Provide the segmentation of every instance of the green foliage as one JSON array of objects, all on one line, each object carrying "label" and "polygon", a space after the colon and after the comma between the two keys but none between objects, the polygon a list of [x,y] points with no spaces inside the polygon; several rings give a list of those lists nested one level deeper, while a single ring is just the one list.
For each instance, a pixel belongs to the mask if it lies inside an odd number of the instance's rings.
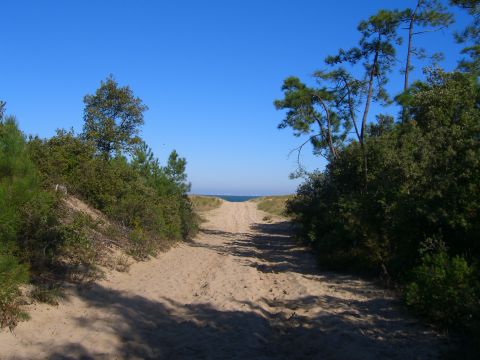
[{"label": "green foliage", "polygon": [[[178,240],[189,236],[196,231],[197,226],[190,202],[186,194],[190,188],[186,174],[186,160],[173,151],[170,155],[166,166],[162,167],[151,150],[137,135],[138,127],[143,121],[142,112],[146,109],[139,98],[135,98],[130,88],[119,88],[112,79],[107,79],[94,96],[86,96],[85,129],[83,136],[77,136],[72,132],[59,130],[55,136],[47,140],[35,138],[29,142],[29,152],[47,183],[66,185],[69,192],[82,198],[101,211],[127,228],[134,229],[131,237],[133,252],[140,254],[138,257],[154,253],[153,249],[161,246],[162,241]],[[111,131],[103,133],[108,123]],[[116,120],[125,127],[114,126]],[[127,151],[132,153],[128,158],[123,153]],[[81,245],[80,239],[76,239],[75,244]],[[94,132],[93,128],[103,130]],[[149,237],[153,240],[143,241]]]},{"label": "green foliage", "polygon": [[450,257],[445,250],[431,254],[426,254],[422,259],[421,264],[414,268],[412,279],[407,285],[405,291],[405,300],[408,306],[420,314],[448,326],[465,328],[477,326],[480,319],[480,289],[478,279],[478,269],[471,265],[461,256]]},{"label": "green foliage", "polygon": [[36,169],[28,154],[23,134],[19,131],[13,118],[8,117],[0,125],[0,253],[12,254],[23,260],[31,263],[33,267],[40,266],[48,260],[49,250],[56,246],[56,237],[52,230],[56,223],[56,206],[57,200],[53,194],[44,190]]},{"label": "green foliage", "polygon": [[[370,97],[379,101],[388,102],[389,99],[385,87],[388,80],[388,75],[395,63],[395,57],[396,53],[395,44],[401,44],[401,39],[397,33],[400,14],[396,11],[392,11],[380,10],[378,13],[372,16],[367,20],[361,21],[357,28],[361,35],[359,45],[348,50],[340,49],[337,55],[327,57],[326,63],[330,65],[343,64],[348,64],[355,65],[361,63],[365,70],[364,91],[368,93],[366,101],[368,102]],[[376,84],[371,84],[374,79]]]},{"label": "green foliage", "polygon": [[29,272],[28,268],[36,272],[40,271],[52,258],[52,253],[59,244],[59,239],[55,231],[55,227],[57,223],[57,200],[53,194],[44,190],[36,169],[28,154],[23,134],[19,131],[14,117],[6,117],[0,123],[0,326],[13,326],[21,314],[15,301],[18,294],[18,286],[28,280]]},{"label": "green foliage", "polygon": [[[71,191],[75,192],[82,188],[87,187],[94,188],[93,184],[87,185],[86,182],[91,181],[96,168],[103,165],[102,159],[96,161],[95,154],[96,150],[93,142],[85,141],[75,135],[73,131],[57,130],[56,136],[46,140],[39,139],[38,137],[32,138],[28,143],[28,149],[30,157],[37,166],[42,176],[42,180],[50,186],[57,184],[70,184]],[[96,197],[100,200],[101,197],[94,192],[90,197]]]},{"label": "green foliage", "polygon": [[[403,23],[408,31],[407,42],[407,53],[404,71],[404,82],[403,93],[397,97],[397,101],[403,105],[402,116],[402,122],[409,121],[409,79],[409,74],[414,68],[412,64],[412,56],[419,58],[426,58],[426,50],[414,46],[414,38],[427,32],[438,31],[448,26],[453,23],[453,16],[439,0],[417,0],[416,4],[414,8],[407,8],[399,13],[399,25]],[[442,54],[437,53],[430,57],[435,61],[442,59]]]},{"label": "green foliage", "polygon": [[[284,82],[282,89],[284,92],[284,99],[275,101],[274,103],[277,110],[287,110],[285,118],[278,126],[279,129],[290,127],[294,131],[294,135],[298,137],[302,135],[310,135],[308,140],[313,146],[314,152],[327,158],[335,157],[336,153],[336,148],[341,145],[347,134],[346,127],[341,127],[341,117],[337,116],[331,110],[332,104],[336,99],[334,93],[324,88],[315,88],[309,87],[304,84],[297,77],[289,77]],[[317,126],[317,130],[313,129]]]},{"label": "green foliage", "polygon": [[426,28],[445,27],[449,25],[453,22],[453,16],[439,0],[417,0],[415,8],[407,8],[402,11],[400,15],[401,20],[406,23],[413,21],[416,26],[424,29]]},{"label": "green foliage", "polygon": [[194,231],[193,214],[185,193],[189,188],[184,171],[186,163],[185,159],[179,158],[175,152],[171,155],[167,167],[162,167],[149,148],[143,142],[136,150],[130,162],[126,157],[119,155],[109,159],[96,155],[93,144],[69,132],[59,131],[56,136],[48,140],[32,139],[29,144],[30,152],[46,181],[67,185],[68,191],[81,197],[113,219],[127,227],[141,227],[155,238],[178,239],[189,236]]},{"label": "green foliage", "polygon": [[467,11],[467,13],[473,17],[473,21],[460,33],[455,34],[459,42],[464,42],[470,39],[477,41],[480,39],[480,31],[479,27],[480,23],[480,0],[450,0],[450,3],[455,6],[457,6]]},{"label": "green foliage", "polygon": [[[340,49],[337,55],[326,57],[325,64],[335,69],[328,71],[317,71],[315,75],[319,88],[308,87],[295,77],[289,77],[283,83],[284,99],[275,101],[276,109],[287,110],[285,119],[280,123],[279,128],[292,127],[296,136],[308,134],[310,138],[297,149],[299,154],[305,144],[309,142],[313,145],[314,153],[321,155],[330,160],[336,160],[338,153],[351,139],[348,135],[352,126],[364,152],[368,116],[372,102],[389,103],[390,99],[386,90],[388,75],[392,70],[396,62],[396,45],[401,44],[401,38],[397,33],[402,14],[398,11],[380,10],[377,14],[360,23],[357,28],[361,36],[357,46],[347,50]],[[363,153],[364,186],[366,187],[368,169],[365,154]],[[357,118],[361,105],[363,109],[360,119]],[[349,72],[345,66],[353,71]],[[354,73],[360,74],[357,78]]]},{"label": "green foliage", "polygon": [[[358,45],[329,57],[324,61],[334,69],[317,71],[314,75],[318,87],[308,87],[295,77],[286,78],[283,85],[284,98],[275,102],[277,109],[288,111],[279,128],[293,128],[295,136],[308,135],[309,139],[298,147],[299,152],[308,141],[313,145],[314,153],[325,157],[329,162],[324,171],[307,174],[305,182],[298,188],[296,196],[287,202],[287,212],[296,224],[299,237],[310,243],[318,255],[321,265],[329,268],[380,275],[388,282],[406,283],[406,302],[426,317],[450,327],[459,327],[464,322],[471,331],[479,331],[478,318],[480,311],[478,284],[480,276],[477,265],[480,254],[480,107],[479,73],[480,5],[479,0],[450,0],[450,5],[463,8],[473,19],[461,33],[456,34],[457,41],[466,44],[458,69],[463,72],[446,73],[434,67],[425,69],[426,81],[409,84],[409,74],[413,68],[411,57],[425,58],[428,51],[415,47],[414,40],[418,35],[446,28],[453,23],[453,17],[445,3],[439,0],[417,0],[413,7],[396,10],[381,10],[356,27],[361,36]],[[386,89],[390,73],[398,64],[397,53],[403,41],[402,29],[406,30],[406,60],[400,67],[405,76],[403,87],[395,99],[402,108],[398,123],[388,114],[375,113],[377,122],[370,121],[371,104],[383,105],[392,103]],[[440,239],[446,247],[435,252],[419,253],[427,239]],[[441,54],[432,54],[434,65],[441,58]],[[300,165],[299,175],[306,175]]]},{"label": "green foliage", "polygon": [[[352,270],[379,275],[402,282],[408,279],[411,270],[421,264],[422,271],[430,267],[453,273],[459,281],[465,276],[478,278],[478,272],[473,272],[473,264],[480,256],[480,104],[480,89],[475,79],[463,73],[447,73],[437,70],[431,70],[426,81],[415,83],[411,90],[412,98],[410,110],[411,122],[404,124],[392,124],[391,119],[385,118],[378,124],[371,124],[367,130],[365,153],[358,142],[353,142],[344,148],[322,173],[314,173],[300,186],[294,199],[288,202],[287,210],[297,224],[300,236],[310,242],[316,250],[322,265],[339,270]],[[419,251],[427,238],[442,238],[449,252],[444,255],[420,258]],[[424,311],[426,306],[420,298],[417,309],[426,315],[450,324],[460,321],[460,310],[452,309],[452,313],[436,314]],[[363,155],[368,159],[368,191],[363,191]],[[454,289],[449,302],[460,301],[459,293]],[[434,280],[426,278],[420,280],[421,272],[417,272],[417,282]],[[413,284],[409,296],[413,304],[414,288]],[[436,310],[442,311],[442,304],[437,301]],[[478,299],[467,306],[479,306]],[[441,286],[454,286],[450,283]]]},{"label": "green foliage", "polygon": [[92,238],[89,234],[90,231],[96,227],[92,220],[87,214],[78,213],[73,215],[72,220],[67,223],[63,224],[59,227],[58,231],[62,239],[62,243],[57,252],[58,256],[67,261],[70,266],[82,266],[91,272],[95,272],[97,260],[99,255]]},{"label": "green foliage", "polygon": [[190,191],[191,185],[187,181],[187,176],[185,172],[186,170],[186,159],[179,157],[178,153],[174,149],[169,156],[167,164],[165,168],[165,174],[176,186],[181,193],[186,193]]},{"label": "green foliage", "polygon": [[469,72],[477,76],[480,74],[480,0],[450,0],[450,3],[463,9],[472,17],[472,22],[465,27],[462,32],[456,34],[456,38],[459,43],[463,43],[468,45],[461,52],[468,56],[460,60],[459,65],[459,69]]},{"label": "green foliage", "polygon": [[117,82],[112,77],[108,77],[105,81],[102,81],[100,86],[94,95],[86,95],[84,98],[85,107],[84,112],[84,134],[85,138],[94,142],[98,150],[108,158],[114,152],[120,153],[132,151],[133,147],[141,141],[138,136],[139,130],[139,126],[143,125],[143,113],[147,108],[139,98],[135,97],[129,87],[119,87]]},{"label": "green foliage", "polygon": [[0,252],[0,328],[6,326],[14,326],[20,312],[17,304],[16,303],[16,299],[19,293],[19,286],[27,282],[29,277],[28,272],[28,267],[25,265],[19,264],[18,260],[12,255],[5,255]]},{"label": "green foliage", "polygon": [[131,231],[129,238],[130,242],[128,252],[135,258],[140,260],[145,259],[151,256],[155,255],[157,248],[154,243],[154,239],[145,232],[141,227],[137,226],[136,228]]},{"label": "green foliage", "polygon": [[197,220],[186,193],[190,187],[185,173],[186,161],[173,150],[165,167],[161,166],[149,148],[138,136],[146,107],[127,86],[121,88],[111,77],[101,84],[95,95],[86,95],[85,100],[85,126],[83,136],[76,136],[73,131],[58,130],[56,136],[49,139],[30,138],[27,144],[13,117],[4,117],[4,102],[0,102],[0,315],[1,325],[14,324],[20,314],[15,303],[19,284],[27,280],[28,269],[40,283],[31,295],[41,301],[56,302],[50,283],[44,284],[41,279],[44,272],[54,272],[61,268],[62,274],[94,279],[98,273],[97,264],[101,255],[99,246],[91,236],[96,227],[87,216],[68,216],[60,204],[61,194],[56,194],[52,189],[58,185],[66,186],[68,192],[79,196],[120,224],[123,232],[129,238],[128,251],[138,258],[144,258],[155,253],[167,243],[189,237],[197,230]]}]

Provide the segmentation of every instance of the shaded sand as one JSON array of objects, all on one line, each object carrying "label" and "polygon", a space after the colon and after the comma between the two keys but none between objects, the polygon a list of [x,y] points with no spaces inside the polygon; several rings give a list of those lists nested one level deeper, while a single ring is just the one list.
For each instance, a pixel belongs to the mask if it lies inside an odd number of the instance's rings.
[{"label": "shaded sand", "polygon": [[312,256],[288,237],[289,224],[284,222],[263,223],[264,213],[258,211],[253,202],[237,203],[223,202],[221,207],[206,214],[209,221],[194,242],[181,245],[148,262],[134,264],[129,273],[110,273],[107,280],[98,282],[89,288],[68,290],[66,299],[57,307],[38,304],[30,308],[31,320],[20,324],[12,333],[4,330],[0,334],[0,359],[127,359],[143,358],[182,359],[412,359],[436,358],[442,341],[435,333],[424,328],[399,310],[399,304],[385,292],[367,282],[351,277],[319,272]]}]

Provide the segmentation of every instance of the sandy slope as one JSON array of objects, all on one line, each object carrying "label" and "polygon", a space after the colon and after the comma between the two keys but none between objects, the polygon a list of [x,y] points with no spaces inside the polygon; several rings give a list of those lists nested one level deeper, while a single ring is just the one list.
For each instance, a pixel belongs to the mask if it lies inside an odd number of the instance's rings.
[{"label": "sandy slope", "polygon": [[13,332],[3,331],[0,335],[0,359],[71,358],[121,359],[130,358],[201,359],[348,359],[397,358],[408,359],[436,357],[440,339],[398,310],[398,304],[383,291],[366,282],[350,277],[317,272],[312,256],[288,238],[288,223],[263,223],[263,213],[257,211],[254,203],[225,203],[208,214],[209,221],[195,241],[177,247],[153,260],[133,265],[129,273],[110,273],[107,280],[99,282],[88,289],[68,291],[68,298],[57,307],[37,305],[31,311],[32,319],[19,325]]}]

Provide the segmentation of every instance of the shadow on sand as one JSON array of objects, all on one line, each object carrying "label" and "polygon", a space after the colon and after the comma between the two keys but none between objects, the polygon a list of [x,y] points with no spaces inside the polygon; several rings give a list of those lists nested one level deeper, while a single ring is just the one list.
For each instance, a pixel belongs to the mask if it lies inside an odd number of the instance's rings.
[{"label": "shadow on sand", "polygon": [[290,223],[286,222],[254,224],[251,227],[252,232],[244,233],[234,233],[216,230],[203,229],[201,232],[210,236],[217,236],[229,240],[222,245],[213,245],[202,242],[193,242],[192,245],[196,246],[209,248],[220,254],[227,255],[232,255],[238,258],[243,264],[255,267],[259,271],[268,273],[291,272],[299,273],[307,275],[313,275],[318,274],[318,269],[309,252],[300,244],[291,237],[292,227]]},{"label": "shadow on sand", "polygon": [[[183,359],[329,359],[412,358],[404,352],[414,342],[417,349],[424,343],[427,349],[430,341],[428,336],[412,338],[402,319],[388,318],[391,310],[381,299],[349,303],[351,310],[343,313],[321,315],[313,319],[298,317],[272,316],[262,310],[257,304],[247,303],[244,311],[222,311],[205,304],[181,304],[163,297],[155,301],[139,296],[131,296],[94,284],[92,288],[79,294],[94,308],[105,308],[114,318],[89,320],[77,319],[78,327],[86,327],[94,332],[111,333],[122,340],[121,346],[112,354],[112,349],[105,349],[105,353],[92,353],[89,349],[74,343],[51,349],[48,359],[100,359],[104,358]],[[318,306],[318,300],[308,296],[277,305],[292,308]],[[376,319],[365,322],[362,327],[348,319],[359,311],[368,316],[375,314]],[[337,303],[340,299],[325,297],[322,301],[327,307],[329,302]],[[418,353],[416,358],[427,358],[426,354]]]},{"label": "shadow on sand", "polygon": [[[207,304],[183,304],[167,298],[151,299],[105,288],[98,284],[93,284],[91,288],[77,291],[78,296],[87,302],[90,307],[107,310],[110,316],[87,321],[77,318],[79,327],[87,328],[93,332],[111,333],[121,340],[121,345],[112,353],[113,349],[105,349],[105,353],[93,353],[87,348],[75,343],[56,348],[48,349],[51,359],[131,358],[154,359],[322,359],[429,358],[429,352],[432,348],[432,334],[419,331],[415,323],[399,317],[398,312],[392,309],[392,302],[380,297],[371,296],[365,301],[352,300],[348,301],[332,296],[305,296],[290,300],[282,300],[272,304],[270,299],[260,299],[258,303],[242,302],[242,311],[231,311],[215,308]],[[289,237],[289,223],[274,224],[255,224],[252,233],[237,234],[205,229],[204,234],[229,238],[226,246],[215,246],[199,242],[192,242],[192,246],[208,247],[217,252],[236,256],[238,260],[263,272],[295,272],[305,276],[339,285],[343,291],[358,291],[353,285],[354,279],[331,274],[318,273],[307,252]],[[319,306],[332,307],[345,309],[335,313],[323,312],[311,318],[282,313],[273,314],[264,310],[261,303],[291,309],[308,309]],[[360,313],[363,321],[357,321]]]}]

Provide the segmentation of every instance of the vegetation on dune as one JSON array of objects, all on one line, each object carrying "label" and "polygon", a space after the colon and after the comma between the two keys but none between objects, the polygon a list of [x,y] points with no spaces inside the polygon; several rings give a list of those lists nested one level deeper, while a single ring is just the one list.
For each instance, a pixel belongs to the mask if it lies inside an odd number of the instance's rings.
[{"label": "vegetation on dune", "polygon": [[[409,84],[408,75],[413,69],[411,65],[415,38],[418,34],[449,26],[453,18],[441,1],[418,1],[416,8],[403,10],[382,10],[359,25],[360,45],[325,59],[330,71],[315,72],[318,87],[309,87],[293,76],[286,79],[283,86],[284,98],[274,102],[277,109],[287,110],[279,128],[292,128],[295,136],[308,135],[307,143],[311,143],[315,153],[329,160],[325,170],[308,173],[301,169],[297,174],[306,178],[294,197],[287,202],[287,212],[297,225],[298,235],[313,246],[323,267],[380,275],[388,284],[395,285],[403,291],[406,304],[415,312],[447,327],[478,335],[480,327],[480,272],[478,261],[480,257],[480,87],[478,80],[478,30],[480,2],[476,0],[450,2],[466,9],[474,20],[457,39],[467,44],[457,70],[453,72],[445,72],[436,65],[424,68],[425,79]],[[400,112],[395,120],[395,115],[376,113],[376,121],[371,121],[373,102],[380,106],[393,103],[385,87],[396,64],[398,50],[402,43],[401,28],[408,23],[407,54],[403,91],[395,97]],[[360,68],[364,73],[357,78]]]},{"label": "vegetation on dune", "polygon": [[263,196],[254,200],[257,204],[257,208],[260,210],[276,216],[286,216],[286,205],[287,201],[293,197],[290,195],[285,195],[283,196]]},{"label": "vegetation on dune", "polygon": [[200,212],[209,211],[217,208],[221,206],[222,202],[223,201],[219,198],[211,196],[192,195],[188,195],[192,203],[193,209],[198,212]]},{"label": "vegetation on dune", "polygon": [[[308,173],[300,166],[296,175],[306,179],[294,196],[263,197],[255,200],[259,209],[271,214],[289,216],[295,224],[298,237],[310,244],[323,267],[380,276],[388,286],[400,289],[407,306],[414,312],[444,327],[478,338],[480,329],[480,0],[417,0],[411,8],[380,11],[358,24],[359,43],[326,58],[323,70],[314,72],[315,85],[310,85],[293,76],[285,79],[282,86],[283,96],[273,104],[286,115],[277,127],[308,138],[297,150],[299,155],[305,145],[310,144],[315,154],[328,160],[325,170]],[[214,197],[187,195],[190,189],[186,174],[186,160],[173,150],[163,166],[139,135],[147,107],[128,86],[122,87],[109,76],[95,92],[84,97],[84,126],[81,134],[61,129],[51,138],[26,137],[20,130],[14,117],[5,115],[5,103],[0,100],[0,327],[13,326],[23,316],[19,300],[23,284],[35,284],[31,296],[37,300],[54,303],[59,286],[45,279],[65,279],[75,270],[80,282],[97,274],[102,252],[98,239],[108,236],[134,258],[145,259],[172,243],[189,237],[197,231],[198,218],[194,213],[216,209],[223,201]],[[450,27],[454,20],[450,7],[462,8],[472,19],[463,30],[453,35],[463,46],[456,71],[448,72],[438,66],[441,56],[416,47],[418,36]],[[84,201],[104,215],[108,224],[68,210],[66,192]],[[413,61],[430,61],[421,80],[412,81]],[[399,69],[403,76],[397,94],[388,94],[391,73]],[[388,105],[396,104],[396,113],[390,113]]]},{"label": "vegetation on dune", "polygon": [[[49,139],[31,138],[27,140],[18,127],[14,118],[4,116],[5,102],[0,102],[0,326],[13,326],[21,313],[17,303],[20,285],[31,278],[38,287],[32,294],[36,299],[49,299],[56,289],[54,284],[43,283],[49,272],[48,278],[62,278],[72,269],[83,271],[81,278],[88,278],[96,271],[101,260],[101,250],[95,239],[105,237],[125,239],[116,243],[136,259],[143,259],[154,254],[169,243],[190,237],[197,230],[197,220],[187,193],[190,187],[185,174],[186,161],[174,151],[170,154],[166,165],[162,166],[139,136],[139,127],[143,122],[143,113],[147,107],[126,87],[120,87],[111,77],[102,83],[96,93],[85,97],[84,132],[78,136],[71,131],[58,130],[56,135]],[[71,213],[62,198],[66,195],[54,189],[59,187],[80,198],[106,215],[111,223],[108,229],[97,224],[88,216]]]},{"label": "vegetation on dune", "polygon": [[41,267],[50,258],[50,253],[58,247],[60,239],[56,235],[55,229],[57,225],[56,211],[57,199],[53,194],[43,189],[40,177],[32,161],[29,157],[24,137],[18,129],[14,117],[3,118],[3,112],[0,121],[0,265],[0,326],[14,325],[20,312],[16,301],[19,293],[19,286],[28,280],[29,269]]}]

